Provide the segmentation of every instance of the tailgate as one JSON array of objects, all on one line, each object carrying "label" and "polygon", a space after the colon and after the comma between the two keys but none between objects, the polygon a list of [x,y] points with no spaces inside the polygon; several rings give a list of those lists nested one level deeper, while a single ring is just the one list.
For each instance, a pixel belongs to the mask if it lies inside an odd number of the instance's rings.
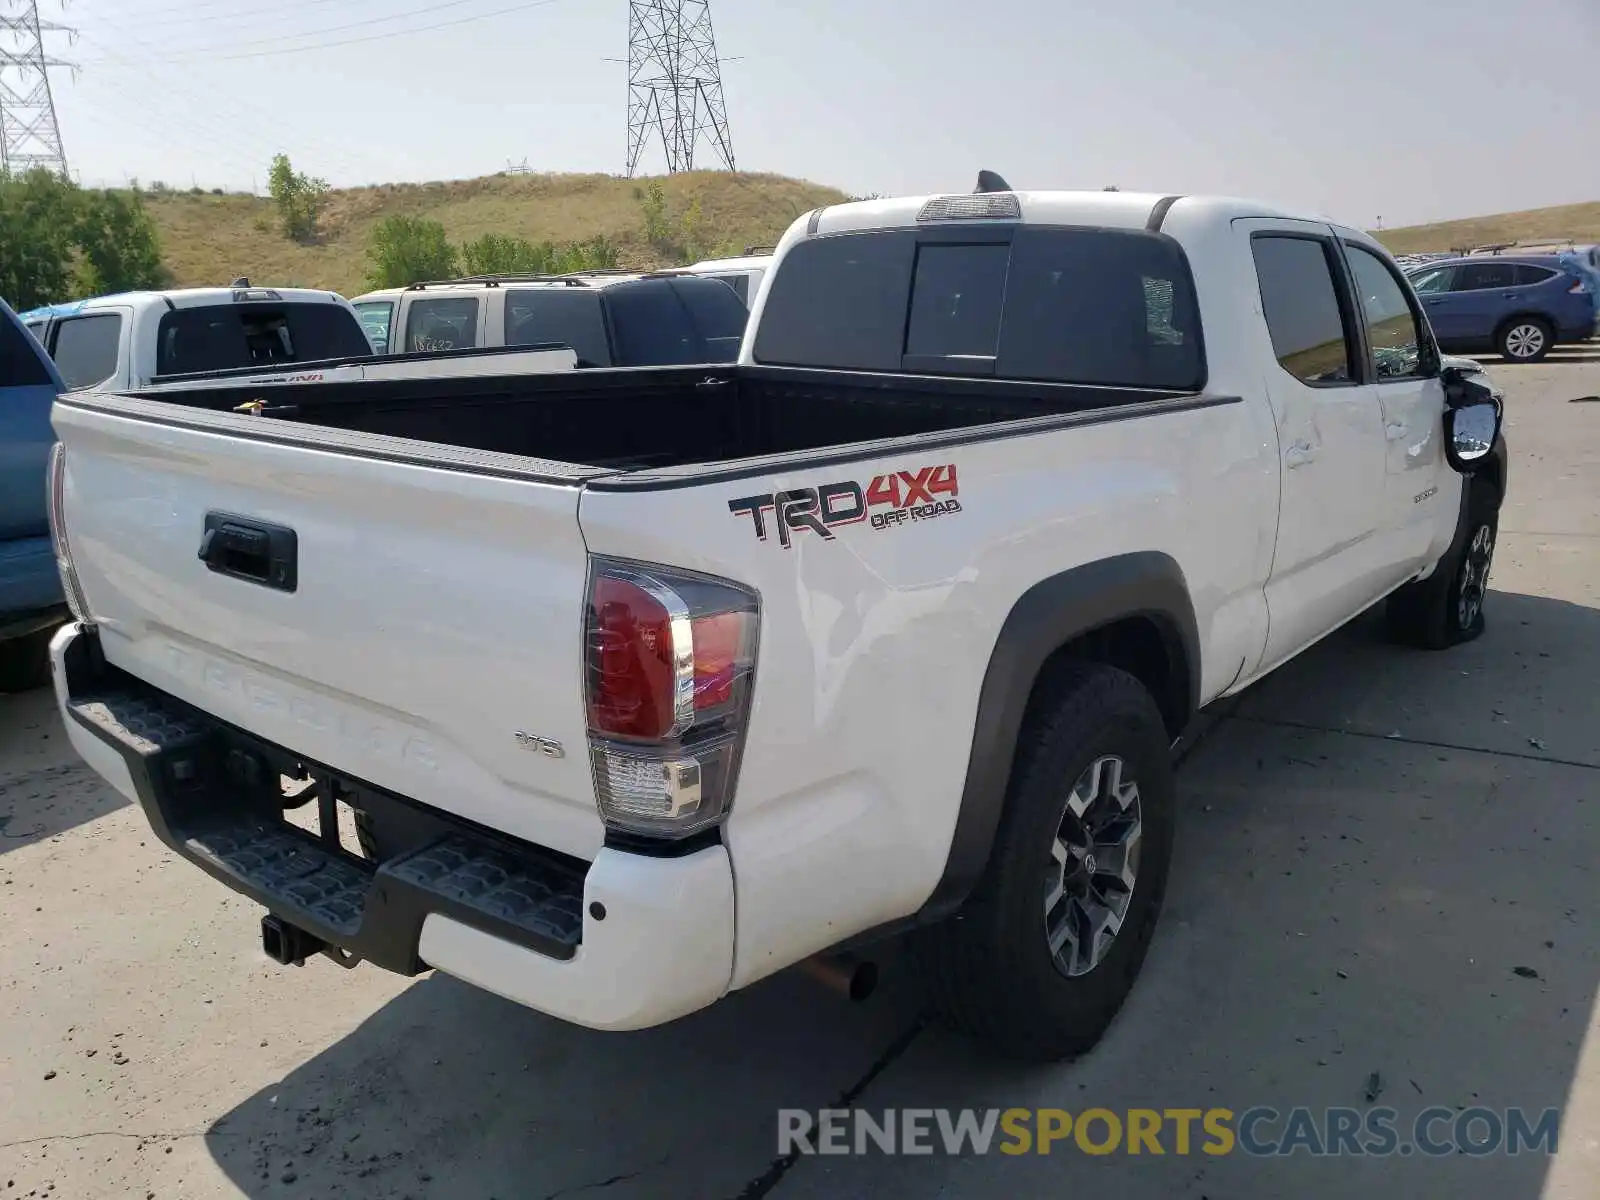
[{"label": "tailgate", "polygon": [[[88,396],[57,404],[53,419],[65,453],[65,518],[72,555],[108,661],[168,693],[328,769],[565,853],[592,859],[604,840],[587,761],[581,642],[587,559],[576,516],[581,474],[541,463],[451,452],[448,448],[279,424],[263,418],[199,413],[143,401]],[[542,744],[518,733],[561,744],[561,758],[528,747]],[[209,521],[216,529],[206,563],[200,557]]]}]

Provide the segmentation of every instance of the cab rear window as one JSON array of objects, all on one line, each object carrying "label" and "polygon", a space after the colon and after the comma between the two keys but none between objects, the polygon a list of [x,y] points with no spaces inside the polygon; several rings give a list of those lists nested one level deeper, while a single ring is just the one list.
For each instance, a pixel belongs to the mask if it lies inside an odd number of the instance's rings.
[{"label": "cab rear window", "polygon": [[163,314],[158,330],[157,371],[160,376],[372,355],[372,346],[355,315],[339,304],[291,303],[244,303],[179,309]]},{"label": "cab rear window", "polygon": [[914,229],[827,236],[802,242],[789,251],[770,287],[754,350],[756,361],[777,365],[959,375],[1194,391],[1204,386],[1205,368],[1198,308],[1186,260],[1176,242],[1144,231],[1021,226],[1012,231],[975,230],[969,242],[959,230],[941,230],[935,237]]}]

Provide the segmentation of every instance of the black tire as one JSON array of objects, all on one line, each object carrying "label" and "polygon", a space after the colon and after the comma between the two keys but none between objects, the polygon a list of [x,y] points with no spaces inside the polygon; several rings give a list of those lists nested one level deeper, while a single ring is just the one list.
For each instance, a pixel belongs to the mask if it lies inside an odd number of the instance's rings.
[{"label": "black tire", "polygon": [[0,692],[15,693],[31,691],[49,685],[51,677],[49,646],[56,627],[49,627],[0,643]]},{"label": "black tire", "polygon": [[1496,332],[1495,339],[1496,350],[1505,361],[1517,363],[1532,363],[1542,361],[1554,346],[1554,330],[1549,322],[1539,317],[1526,316],[1514,318],[1508,321]]},{"label": "black tire", "polygon": [[1404,586],[1388,598],[1385,615],[1389,636],[1400,643],[1425,649],[1441,650],[1476,639],[1485,629],[1484,605],[1498,528],[1498,501],[1491,490],[1468,481],[1467,508],[1451,545],[1430,577]]},{"label": "black tire", "polygon": [[[1154,699],[1137,678],[1101,664],[1073,663],[1055,672],[1032,704],[1020,736],[1002,817],[985,873],[969,900],[953,917],[912,937],[909,955],[925,981],[935,1015],[958,1030],[987,1041],[1009,1055],[1036,1061],[1052,1061],[1086,1052],[1098,1042],[1129,994],[1151,941],[1163,901],[1171,859],[1174,809],[1169,739]],[[1138,868],[1120,928],[1097,964],[1073,977],[1057,965],[1047,938],[1049,870],[1071,791],[1094,765],[1115,756],[1136,784],[1140,827]]]}]

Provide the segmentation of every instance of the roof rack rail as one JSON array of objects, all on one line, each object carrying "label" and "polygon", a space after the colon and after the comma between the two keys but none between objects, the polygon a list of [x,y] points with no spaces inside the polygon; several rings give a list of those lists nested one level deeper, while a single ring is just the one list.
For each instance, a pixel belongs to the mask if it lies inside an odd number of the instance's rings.
[{"label": "roof rack rail", "polygon": [[775,253],[776,245],[756,245],[746,247],[743,252],[743,256],[750,257],[750,256],[767,255]]},{"label": "roof rack rail", "polygon": [[429,287],[444,287],[462,284],[480,284],[490,287],[499,287],[502,283],[533,282],[559,282],[567,286],[588,287],[582,279],[571,275],[540,273],[502,273],[474,275],[443,280],[421,281],[407,285],[406,290],[424,290]]}]

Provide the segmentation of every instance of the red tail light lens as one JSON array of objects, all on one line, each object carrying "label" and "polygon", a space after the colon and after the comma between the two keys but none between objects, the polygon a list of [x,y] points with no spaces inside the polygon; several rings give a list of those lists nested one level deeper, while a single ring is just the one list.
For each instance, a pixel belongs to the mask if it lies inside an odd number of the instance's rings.
[{"label": "red tail light lens", "polygon": [[693,574],[607,560],[597,561],[592,569],[586,638],[591,763],[603,818],[614,827],[655,836],[682,837],[720,821],[730,805],[748,709],[757,644],[758,612],[755,594],[737,585]]}]

